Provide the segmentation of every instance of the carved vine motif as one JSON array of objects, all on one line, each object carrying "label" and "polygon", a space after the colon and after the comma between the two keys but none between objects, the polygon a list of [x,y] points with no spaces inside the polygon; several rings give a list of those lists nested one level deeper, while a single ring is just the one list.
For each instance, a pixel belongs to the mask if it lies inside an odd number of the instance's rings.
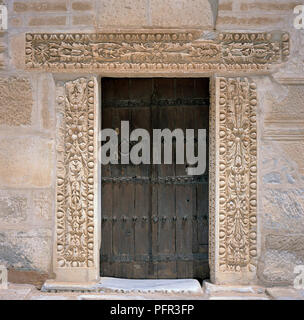
[{"label": "carved vine motif", "polygon": [[57,261],[59,267],[92,267],[94,263],[93,251],[94,247],[94,192],[93,188],[94,184],[94,81],[82,78],[75,81],[65,83],[65,96],[63,106],[64,109],[62,122],[60,130],[61,136],[58,147],[57,184],[57,214],[56,218],[57,228]]},{"label": "carved vine motif", "polygon": [[26,34],[26,65],[30,68],[58,68],[63,69],[75,68],[86,69],[99,68],[107,70],[116,69],[128,70],[133,69],[142,69],[157,70],[161,69],[174,70],[180,69],[193,70],[238,70],[242,69],[265,70],[272,64],[282,62],[289,54],[289,37],[287,33],[282,34],[274,33],[222,33],[214,40],[199,40],[199,34],[193,33],[174,33],[170,32],[150,33],[115,33],[93,34]]},{"label": "carved vine motif", "polygon": [[257,239],[256,228],[257,221],[256,217],[257,191],[257,152],[256,137],[257,133],[256,122],[256,108],[257,102],[256,87],[255,83],[251,82],[247,79],[225,78],[219,78],[218,83],[220,95],[219,100],[219,266],[221,271],[241,271],[245,268],[249,271],[254,271],[256,263],[256,243]]}]

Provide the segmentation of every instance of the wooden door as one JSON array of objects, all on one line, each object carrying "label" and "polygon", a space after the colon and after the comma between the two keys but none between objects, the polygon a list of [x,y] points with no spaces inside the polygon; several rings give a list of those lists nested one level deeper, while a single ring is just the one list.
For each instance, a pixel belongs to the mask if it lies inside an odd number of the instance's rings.
[{"label": "wooden door", "polygon": [[[112,165],[102,166],[102,233],[101,256],[101,275],[128,278],[198,278],[203,279],[208,277],[208,167],[204,176],[186,177],[186,165],[176,165],[174,161],[172,165]],[[102,82],[102,128],[112,128],[119,131],[122,120],[130,121],[130,131],[136,128],[143,128],[149,131],[152,140],[152,129],[186,129],[208,129],[209,119],[209,96],[208,79],[167,79],[163,78],[147,79],[117,79],[105,78]],[[173,150],[173,161],[175,158],[175,150]]]}]

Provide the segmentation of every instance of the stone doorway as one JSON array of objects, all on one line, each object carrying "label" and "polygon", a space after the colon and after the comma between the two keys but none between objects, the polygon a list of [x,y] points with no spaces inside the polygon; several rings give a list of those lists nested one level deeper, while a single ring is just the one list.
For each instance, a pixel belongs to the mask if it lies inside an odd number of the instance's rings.
[{"label": "stone doorway", "polygon": [[[57,167],[56,202],[54,232],[53,269],[57,279],[47,281],[46,288],[66,288],[66,283],[77,282],[83,287],[93,288],[100,279],[101,217],[101,174],[98,159],[100,120],[100,77],[194,77],[210,77],[211,97],[210,109],[209,178],[209,256],[210,278],[214,284],[247,284],[256,282],[258,253],[257,212],[258,198],[257,194],[258,160],[257,135],[257,113],[259,101],[255,79],[258,74],[268,73],[273,66],[286,60],[289,53],[289,37],[287,33],[218,33],[211,40],[199,32],[143,30],[144,31],[85,34],[26,34],[26,64],[29,69],[44,69],[54,73],[56,84],[56,123]],[[79,50],[73,50],[65,56],[53,54],[40,56],[41,47],[53,50],[54,45],[58,48],[58,52],[77,45],[85,53],[79,57]],[[247,46],[263,48],[264,56],[257,55],[254,49],[248,56]],[[160,48],[164,50],[161,55],[154,55]]]},{"label": "stone doorway", "polygon": [[[208,253],[208,164],[204,174],[197,176],[187,176],[186,170],[187,164],[176,164],[175,142],[173,145],[173,164],[103,165],[101,169],[102,178],[101,238],[100,272],[102,276],[143,279],[193,278],[204,279],[209,278]],[[102,78],[101,82],[102,94],[102,128],[112,128],[119,132],[121,121],[130,121],[130,131],[139,128],[146,129],[152,138],[152,129],[182,129],[185,134],[185,129],[195,129],[195,148],[197,154],[197,129],[206,129],[208,142],[209,127],[209,78]],[[208,143],[206,153],[208,155]]]}]

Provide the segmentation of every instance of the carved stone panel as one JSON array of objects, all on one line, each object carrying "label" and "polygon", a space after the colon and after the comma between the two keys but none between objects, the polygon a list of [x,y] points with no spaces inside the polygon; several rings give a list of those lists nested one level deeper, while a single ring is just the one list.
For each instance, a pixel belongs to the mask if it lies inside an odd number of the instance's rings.
[{"label": "carved stone panel", "polygon": [[257,135],[256,116],[257,96],[255,83],[246,78],[221,78],[216,78],[215,89],[216,98],[213,109],[211,122],[215,136],[211,142],[211,148],[215,154],[211,155],[211,166],[215,167],[210,173],[211,184],[210,195],[211,220],[210,227],[214,226],[215,232],[213,237],[210,241],[214,261],[211,265],[211,278],[214,283],[239,283],[243,284],[255,281],[257,252]]},{"label": "carved stone panel", "polygon": [[98,194],[96,190],[97,182],[97,135],[96,94],[98,86],[95,79],[80,78],[76,80],[58,84],[58,107],[57,162],[56,232],[55,257],[54,261],[57,276],[56,280],[66,280],[70,274],[78,277],[74,281],[92,281],[98,278],[98,249],[99,245],[97,240],[98,226],[97,200]]},{"label": "carved stone panel", "polygon": [[214,34],[210,39],[197,31],[175,31],[161,31],[157,32],[143,31],[139,32],[93,33],[76,33],[60,34],[36,33],[26,34],[26,64],[28,68],[71,70],[78,69],[90,70],[97,69],[104,71],[160,71],[175,72],[188,70],[192,72],[200,72],[216,70],[228,71],[233,70],[259,71],[267,70],[273,64],[279,63],[285,60],[289,54],[289,34],[277,32],[269,33],[226,33]]}]

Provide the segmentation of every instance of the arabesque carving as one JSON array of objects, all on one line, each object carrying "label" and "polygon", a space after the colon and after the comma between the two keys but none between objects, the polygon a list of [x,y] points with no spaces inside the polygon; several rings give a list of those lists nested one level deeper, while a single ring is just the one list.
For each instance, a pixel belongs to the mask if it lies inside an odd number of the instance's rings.
[{"label": "arabesque carving", "polygon": [[146,32],[134,33],[105,33],[89,34],[76,33],[60,34],[36,33],[26,34],[26,64],[28,68],[65,69],[91,69],[114,70],[191,70],[195,71],[222,70],[267,70],[271,64],[278,63],[285,60],[289,54],[289,35],[285,33],[224,33],[218,34],[215,40],[208,40],[200,39],[200,32],[166,32],[162,31],[157,33]]},{"label": "arabesque carving", "polygon": [[95,165],[94,154],[94,85],[94,81],[81,78],[74,81],[66,82],[64,86],[65,91],[62,100],[62,117],[59,131],[57,147],[57,205],[56,209],[57,257],[57,261],[58,267],[94,267],[94,262],[94,169]]},{"label": "arabesque carving", "polygon": [[217,84],[218,102],[219,106],[218,123],[218,166],[219,174],[218,178],[219,198],[218,208],[219,234],[219,270],[223,272],[230,271],[235,272],[246,271],[253,272],[256,266],[257,248],[257,163],[257,135],[256,116],[257,96],[255,84],[246,78],[217,78]]}]

